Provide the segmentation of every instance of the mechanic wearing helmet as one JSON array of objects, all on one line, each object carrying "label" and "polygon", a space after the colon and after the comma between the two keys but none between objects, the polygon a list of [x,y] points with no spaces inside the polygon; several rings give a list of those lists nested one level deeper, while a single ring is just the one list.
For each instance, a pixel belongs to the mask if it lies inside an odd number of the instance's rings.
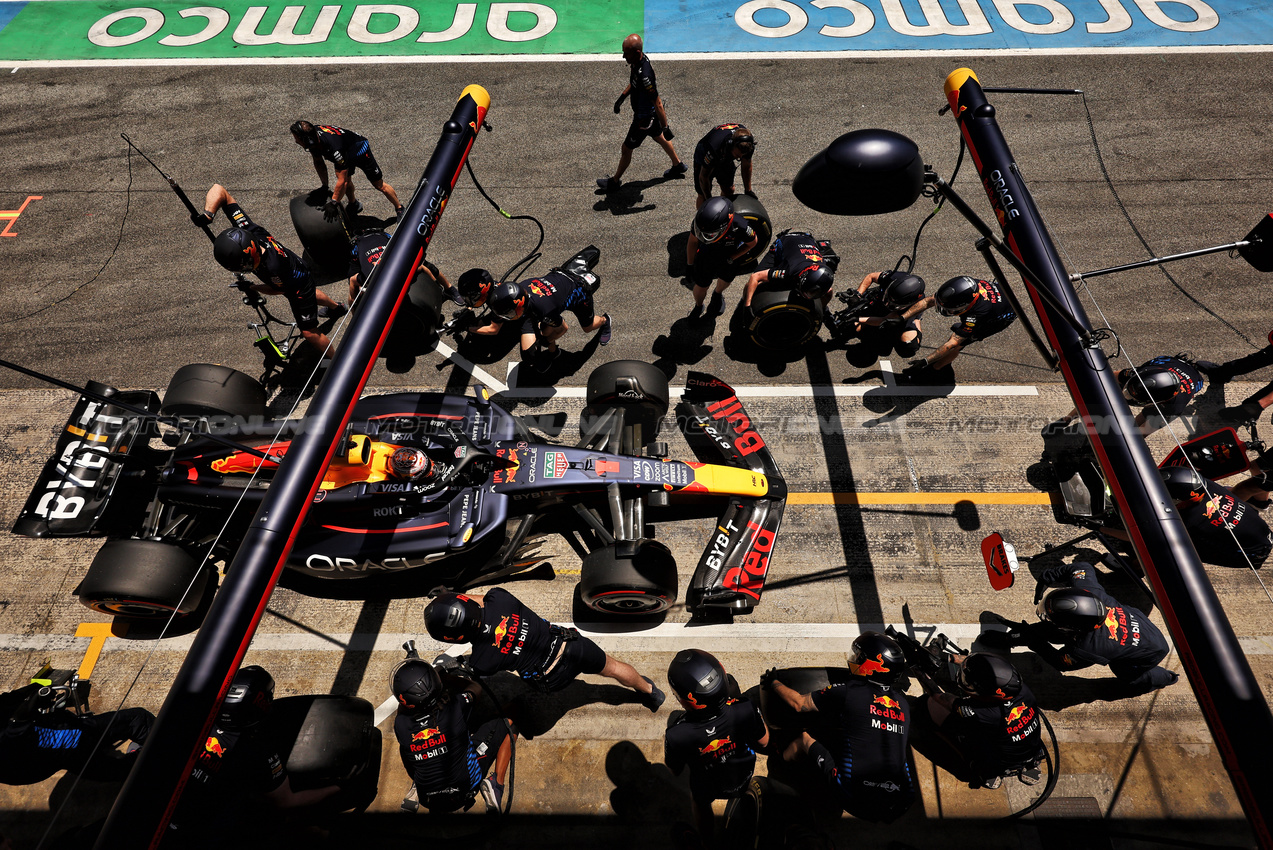
[{"label": "mechanic wearing helmet", "polygon": [[986,632],[980,637],[984,644],[1004,647],[1026,645],[1046,662],[1063,672],[1087,668],[1093,665],[1108,665],[1114,676],[1136,694],[1173,685],[1180,676],[1157,665],[1168,655],[1169,645],[1161,632],[1140,609],[1121,603],[1106,592],[1097,579],[1097,571],[1090,563],[1077,562],[1047,568],[1040,577],[1040,583],[1051,587],[1039,600],[1037,612],[1042,622],[1034,624],[1004,622],[1011,627],[1008,632]]},{"label": "mechanic wearing helmet", "polygon": [[812,731],[803,731],[783,753],[783,759],[791,762],[803,755],[813,759],[830,786],[835,790],[845,811],[860,819],[889,823],[904,813],[915,800],[915,788],[907,760],[911,710],[905,694],[893,687],[906,664],[902,649],[890,636],[868,630],[855,638],[847,661],[852,677],[848,682],[831,685],[814,694],[801,694],[777,680],[775,669],[762,676],[762,687],[768,687],[795,711],[816,713],[810,724]]},{"label": "mechanic wearing helmet", "polygon": [[[1169,494],[1177,503],[1177,510],[1201,560],[1219,566],[1260,568],[1273,550],[1273,533],[1253,505],[1242,499],[1227,487],[1204,477],[1188,467],[1173,466],[1159,469]],[[1126,537],[1115,530],[1114,536]]]},{"label": "mechanic wearing helmet", "polygon": [[[391,238],[384,230],[373,230],[362,233],[355,239],[351,254],[349,286],[349,298],[351,305],[378,263]],[[464,301],[459,292],[433,263],[423,258],[412,285],[437,285],[455,304],[463,306]]]},{"label": "mechanic wearing helmet", "polygon": [[745,195],[755,198],[752,188],[752,157],[755,147],[754,135],[744,126],[737,123],[725,123],[709,131],[696,145],[694,156],[694,176],[696,193],[696,209],[701,208],[706,201],[712,197],[712,185],[713,179],[721,186],[722,196],[733,198],[736,194],[734,180],[737,167],[735,163],[740,161]]},{"label": "mechanic wearing helmet", "polygon": [[666,696],[647,678],[630,665],[608,656],[597,644],[574,629],[552,624],[540,617],[507,591],[497,587],[483,595],[467,595],[450,592],[441,594],[427,604],[424,610],[425,628],[434,639],[449,643],[473,645],[469,663],[476,675],[485,676],[504,670],[515,672],[538,690],[547,693],[564,689],[581,673],[606,676],[636,691],[640,702],[652,712],[657,711]]},{"label": "mechanic wearing helmet", "polygon": [[[1119,370],[1115,376],[1127,401],[1142,408],[1133,420],[1143,436],[1148,436],[1165,425],[1169,417],[1182,414],[1189,401],[1201,394],[1206,383],[1203,375],[1190,358],[1182,355],[1156,357],[1136,368]],[[1046,427],[1041,431],[1045,438],[1061,433],[1078,415],[1076,409]]]},{"label": "mechanic wearing helmet", "polygon": [[768,745],[769,733],[757,707],[747,699],[731,695],[731,682],[720,662],[709,653],[696,649],[679,651],[670,664],[667,676],[670,687],[684,710],[672,713],[665,735],[664,761],[673,775],[678,775],[688,766],[690,773],[691,803],[695,825],[704,846],[713,846],[713,800],[735,798],[743,793],[753,774],[757,750]]},{"label": "mechanic wearing helmet", "polygon": [[840,260],[828,241],[816,239],[810,232],[799,230],[786,230],[778,235],[746,284],[742,301],[744,307],[751,308],[752,299],[758,288],[791,290],[809,300],[820,300],[824,306],[830,301],[835,273]]},{"label": "mechanic wearing helmet", "polygon": [[512,722],[500,717],[491,718],[470,734],[471,711],[482,689],[476,682],[449,671],[448,679],[455,687],[447,687],[435,667],[419,657],[408,657],[394,669],[391,679],[393,692],[398,702],[394,731],[403,765],[413,780],[413,799],[433,813],[449,813],[467,807],[477,793],[481,793],[489,813],[499,813],[516,730]]},{"label": "mechanic wearing helmet", "polygon": [[567,309],[573,312],[585,332],[598,332],[600,345],[607,346],[612,337],[613,324],[608,314],[596,315],[592,294],[572,276],[553,269],[542,277],[530,279],[517,283],[507,282],[491,286],[487,304],[494,317],[487,325],[471,329],[474,334],[493,335],[500,333],[505,322],[520,323],[520,343],[523,361],[529,361],[537,371],[545,373],[561,352],[557,342],[569,329],[562,316]]},{"label": "mechanic wearing helmet", "polygon": [[[858,336],[866,354],[878,358],[888,356],[893,350],[901,357],[912,357],[918,352],[922,339],[922,324],[918,317],[903,320],[902,315],[924,297],[925,282],[920,276],[897,270],[868,273],[857,288],[857,296],[868,301],[858,316],[847,336]],[[878,286],[874,297],[866,295],[872,285]]]},{"label": "mechanic wearing helmet", "polygon": [[[267,671],[253,664],[237,670],[203,747],[199,750],[176,811],[169,824],[167,844],[184,847],[221,847],[226,839],[226,829],[238,823],[246,825],[269,816],[270,810],[308,807],[329,799],[342,789],[336,785],[298,791],[293,788],[283,760],[265,725],[273,701],[275,682]],[[219,828],[210,831],[206,825],[214,819]]]},{"label": "mechanic wearing helmet", "polygon": [[693,320],[703,314],[703,302],[712,279],[716,279],[716,286],[707,309],[707,318],[713,318],[724,313],[723,292],[742,270],[743,258],[757,246],[758,236],[742,215],[735,215],[732,202],[724,197],[717,197],[707,201],[696,213],[687,243],[687,275],[693,283],[695,305],[690,315]]},{"label": "mechanic wearing helmet", "polygon": [[679,177],[687,171],[687,167],[680,159],[672,143],[673,136],[664,106],[657,89],[655,73],[643,50],[643,42],[640,35],[634,33],[627,36],[622,43],[623,60],[630,65],[630,81],[614,104],[615,115],[620,113],[623,101],[630,95],[633,117],[628,133],[622,144],[620,160],[614,175],[596,179],[597,185],[605,192],[612,192],[620,188],[622,176],[630,164],[633,152],[649,136],[670,156],[672,164],[663,174],[665,179]]},{"label": "mechanic wearing helmet", "polygon": [[253,272],[260,282],[252,285],[253,290],[267,294],[283,294],[291,307],[298,331],[306,341],[325,357],[334,356],[334,346],[325,334],[318,330],[319,317],[337,318],[345,313],[346,308],[315,287],[310,270],[302,258],[276,241],[264,227],[252,221],[223,185],[214,183],[206,195],[204,214],[192,214],[191,219],[197,227],[205,227],[212,222],[217,211],[223,207],[232,226],[216,237],[213,247],[215,258],[220,265],[235,273]]},{"label": "mechanic wearing helmet", "polygon": [[998,788],[1004,776],[1019,771],[1024,783],[1034,784],[1041,776],[1036,766],[1042,755],[1041,721],[1032,692],[1010,661],[992,653],[976,652],[966,655],[955,654],[951,659],[958,667],[954,682],[962,693],[945,692],[927,673],[916,671],[916,676],[926,694],[916,706],[913,746],[936,763],[952,763],[962,766],[961,776],[967,775],[971,787]]},{"label": "mechanic wearing helmet", "polygon": [[298,120],[289,129],[295,142],[310,153],[323,189],[328,188],[328,173],[324,160],[332,162],[336,172],[336,181],[330,203],[337,205],[342,198],[347,198],[347,209],[352,216],[362,212],[362,205],[355,199],[352,176],[355,169],[361,169],[373,187],[382,192],[393,205],[399,220],[403,212],[403,207],[393,187],[385,181],[366,138],[352,131],[331,125],[315,125],[308,121]]},{"label": "mechanic wearing helmet", "polygon": [[997,281],[977,279],[964,275],[949,279],[931,296],[925,297],[904,312],[901,317],[905,322],[915,318],[934,304],[941,315],[960,318],[958,322],[951,326],[952,336],[929,356],[912,360],[903,374],[914,376],[928,370],[937,370],[947,367],[963,349],[971,344],[985,339],[1009,327],[1017,316]]}]

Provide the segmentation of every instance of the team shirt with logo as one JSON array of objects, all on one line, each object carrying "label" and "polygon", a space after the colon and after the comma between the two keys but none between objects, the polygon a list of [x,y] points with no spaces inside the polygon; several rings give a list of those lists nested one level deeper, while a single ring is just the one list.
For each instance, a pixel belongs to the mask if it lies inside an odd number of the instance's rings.
[{"label": "team shirt with logo", "polygon": [[656,111],[656,103],[659,97],[656,81],[656,77],[648,57],[643,56],[640,62],[630,68],[630,97],[635,119],[649,118],[654,116]]},{"label": "team shirt with logo", "polygon": [[1094,664],[1108,664],[1117,673],[1116,667],[1153,667],[1166,656],[1169,647],[1161,632],[1141,610],[1118,601],[1107,593],[1096,578],[1096,571],[1090,564],[1076,562],[1058,571],[1060,575],[1045,573],[1044,583],[1062,583],[1089,591],[1106,606],[1106,619],[1096,628],[1086,630],[1077,636],[1067,636],[1068,641],[1061,650],[1066,664],[1070,669],[1079,669]]},{"label": "team shirt with logo", "polygon": [[1235,497],[1229,488],[1209,480],[1205,484],[1211,496],[1194,503],[1186,503],[1180,507],[1181,518],[1203,561],[1221,566],[1245,567],[1249,564],[1259,568],[1267,558],[1273,545],[1273,537],[1268,526],[1253,506]]},{"label": "team shirt with logo", "polygon": [[504,670],[517,672],[521,676],[539,674],[555,654],[560,639],[550,624],[502,588],[494,588],[483,597],[483,623],[488,629],[486,635],[477,639],[473,645],[470,663],[475,672],[483,677]]},{"label": "team shirt with logo", "polygon": [[481,779],[479,762],[471,744],[468,720],[475,697],[471,692],[462,691],[433,711],[413,716],[400,711],[395,718],[394,729],[403,765],[413,780],[422,803],[427,806],[427,798],[452,796],[465,799]]},{"label": "team shirt with logo", "polygon": [[980,280],[981,294],[970,309],[959,317],[959,321],[951,327],[952,333],[969,342],[982,340],[1006,328],[1017,318],[1010,303],[996,281]]},{"label": "team shirt with logo", "polygon": [[316,130],[316,144],[312,152],[333,163],[337,170],[346,170],[350,168],[354,160],[365,155],[369,150],[369,143],[366,138],[352,131],[331,125],[317,125]]},{"label": "team shirt with logo", "polygon": [[765,726],[756,706],[747,699],[730,699],[720,713],[707,719],[693,718],[687,713],[679,719],[666,731],[664,762],[675,776],[689,766],[691,791],[698,798],[720,799],[735,796],[741,792],[751,778],[756,760],[755,749],[765,734]]},{"label": "team shirt with logo", "polygon": [[950,717],[943,724],[943,731],[956,739],[961,745],[961,750],[973,760],[974,764],[984,767],[983,775],[997,775],[1004,769],[1021,765],[1036,757],[1041,747],[1041,722],[1032,691],[1023,681],[1020,694],[1011,701],[989,700],[976,697],[966,697],[955,700]]},{"label": "team shirt with logo", "polygon": [[827,727],[825,732],[814,735],[835,757],[840,789],[851,812],[858,815],[865,810],[875,809],[882,819],[890,819],[910,805],[914,796],[914,787],[907,760],[910,725],[910,707],[904,693],[863,678],[855,678],[845,683],[833,685],[811,695],[821,723]]}]

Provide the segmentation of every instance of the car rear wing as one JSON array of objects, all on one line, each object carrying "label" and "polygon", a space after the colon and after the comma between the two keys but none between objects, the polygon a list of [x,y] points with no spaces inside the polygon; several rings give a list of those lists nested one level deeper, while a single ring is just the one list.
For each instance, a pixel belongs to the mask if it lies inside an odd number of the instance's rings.
[{"label": "car rear wing", "polygon": [[[81,395],[60,436],[55,451],[45,465],[12,529],[13,533],[33,538],[87,536],[94,534],[123,471],[126,459],[141,436],[143,446],[149,433],[148,417]],[[123,391],[95,382],[89,382],[85,390],[156,414],[160,406],[159,396],[152,391]]]},{"label": "car rear wing", "polygon": [[686,389],[675,410],[687,441],[700,462],[721,462],[765,475],[770,485],[764,498],[731,497],[699,562],[686,594],[686,605],[695,612],[705,607],[724,608],[740,613],[749,612],[760,600],[785,508],[787,493],[785,482],[763,438],[756,432],[741,402],[728,384],[706,373],[690,372],[687,377]]}]

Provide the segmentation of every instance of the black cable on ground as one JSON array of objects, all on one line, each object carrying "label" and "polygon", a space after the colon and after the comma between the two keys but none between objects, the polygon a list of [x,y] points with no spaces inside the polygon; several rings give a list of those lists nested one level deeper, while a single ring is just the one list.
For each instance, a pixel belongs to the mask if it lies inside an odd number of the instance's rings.
[{"label": "black cable on ground", "polygon": [[63,303],[72,297],[79,291],[94,282],[102,274],[113,259],[121,243],[127,218],[129,214],[133,176],[131,165],[132,152],[131,148],[126,148],[128,180],[125,190],[125,196],[126,204],[124,213],[120,220],[119,231],[116,242],[104,262],[94,275],[84,282],[76,286],[66,295],[28,314],[0,322],[0,326],[6,325],[36,316]]},{"label": "black cable on ground", "polygon": [[1011,820],[1020,818],[1032,812],[1041,806],[1051,795],[1055,789],[1059,774],[1059,745],[1053,728],[1046,716],[1043,712],[1036,709],[1047,731],[1052,743],[1052,753],[1048,752],[1046,744],[1043,749],[1045,761],[1048,765],[1048,776],[1043,790],[1039,797],[1028,806],[1021,810],[1007,816],[1002,820]]},{"label": "black cable on ground", "polygon": [[541,256],[539,250],[542,246],[545,236],[545,231],[541,222],[532,215],[512,215],[505,211],[500,206],[484,189],[474,174],[471,163],[471,158],[466,158],[465,165],[471,179],[481,195],[494,207],[499,214],[510,220],[529,220],[535,223],[539,230],[539,238],[535,247],[524,257],[512,265],[500,279],[501,284],[516,272],[520,272],[523,267],[528,266]]},{"label": "black cable on ground", "polygon": [[[1157,256],[1131,217],[1113,183],[1105,164],[1099,145],[1090,108],[1083,93],[1082,98],[1093,147],[1101,173],[1115,201],[1132,231],[1151,257]],[[1161,262],[1157,267],[1171,284],[1182,294],[1201,309],[1227,327],[1256,350],[1264,348],[1264,344],[1255,342],[1239,329],[1209,308],[1180,284]]]}]

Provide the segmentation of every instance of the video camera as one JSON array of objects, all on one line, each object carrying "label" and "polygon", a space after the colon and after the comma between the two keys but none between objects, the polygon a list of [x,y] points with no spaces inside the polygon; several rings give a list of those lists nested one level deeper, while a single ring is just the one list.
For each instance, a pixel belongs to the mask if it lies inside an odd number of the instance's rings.
[{"label": "video camera", "polygon": [[957,692],[962,690],[956,680],[959,665],[954,660],[955,655],[967,655],[969,651],[960,647],[943,634],[939,633],[933,636],[927,644],[923,644],[914,638],[899,632],[892,626],[887,626],[885,633],[899,644],[905,657],[908,670],[912,675],[929,679],[943,691]]}]

